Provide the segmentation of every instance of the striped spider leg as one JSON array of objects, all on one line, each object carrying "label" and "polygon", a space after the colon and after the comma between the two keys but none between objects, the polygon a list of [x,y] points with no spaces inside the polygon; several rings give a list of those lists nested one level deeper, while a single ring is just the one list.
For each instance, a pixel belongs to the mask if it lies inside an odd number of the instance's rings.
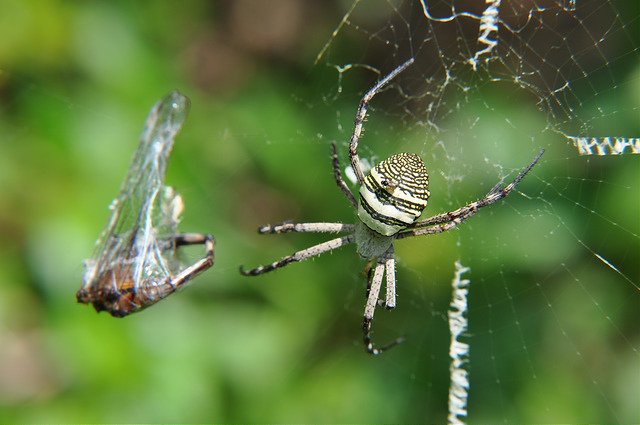
[{"label": "striped spider leg", "polygon": [[[398,337],[394,340],[381,347],[376,347],[371,338],[371,328],[376,306],[380,305],[389,310],[394,309],[396,305],[395,258],[392,245],[383,255],[376,259],[374,268],[369,271],[367,291],[367,300],[365,306],[363,325],[363,341],[367,352],[373,355],[377,355],[404,341],[404,337]],[[381,290],[384,275],[386,275],[386,298],[384,302],[379,299],[379,294]]]},{"label": "striped spider leg", "polygon": [[[363,128],[369,102],[387,83],[410,65],[414,60],[409,60],[390,73],[365,94],[359,105],[356,115],[353,134],[349,146],[350,161],[360,186],[357,200],[343,179],[335,144],[332,144],[331,163],[336,184],[352,207],[356,210],[358,219],[355,224],[331,223],[300,223],[286,222],[275,225],[264,225],[257,230],[261,234],[276,234],[294,232],[333,233],[347,233],[345,235],[294,253],[270,264],[246,270],[241,265],[240,272],[247,276],[257,276],[353,243],[359,255],[373,264],[369,272],[367,291],[362,330],[365,349],[369,354],[377,355],[402,342],[402,336],[383,346],[378,346],[372,341],[371,331],[375,308],[380,305],[392,310],[396,305],[395,261],[393,244],[395,239],[439,233],[452,229],[475,214],[479,208],[492,204],[507,196],[539,160],[543,150],[533,160],[511,183],[504,187],[498,184],[483,198],[451,212],[440,214],[421,221],[417,221],[426,206],[429,195],[427,170],[423,161],[418,155],[407,153],[396,154],[379,163],[366,175],[362,172],[357,152],[357,147]],[[386,287],[385,300],[378,300],[384,279]]]},{"label": "striped spider leg", "polygon": [[433,234],[442,233],[455,227],[465,220],[477,213],[480,208],[490,205],[506,197],[529,172],[536,164],[545,151],[543,148],[534,158],[516,177],[513,181],[502,188],[500,183],[490,190],[483,198],[452,211],[436,215],[420,221],[416,222],[411,226],[397,234],[396,239]]},{"label": "striped spider leg", "polygon": [[350,162],[357,179],[358,184],[362,185],[365,177],[362,171],[359,158],[357,152],[358,143],[362,133],[368,109],[369,103],[378,92],[394,78],[413,63],[415,59],[411,58],[399,66],[373,86],[363,97],[360,102],[356,114],[354,122],[354,130],[350,140],[349,149]]}]

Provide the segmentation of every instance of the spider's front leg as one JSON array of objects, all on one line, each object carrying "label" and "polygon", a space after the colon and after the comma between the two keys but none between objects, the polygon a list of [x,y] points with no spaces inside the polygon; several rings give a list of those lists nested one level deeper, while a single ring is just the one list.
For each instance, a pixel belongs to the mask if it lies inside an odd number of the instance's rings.
[{"label": "spider's front leg", "polygon": [[269,224],[258,227],[258,233],[263,234],[277,234],[294,232],[295,233],[332,233],[353,232],[355,227],[353,224],[333,223],[319,222],[321,223],[295,223],[290,221],[286,221],[281,223],[273,225]]},{"label": "spider's front leg", "polygon": [[362,134],[369,104],[375,95],[394,78],[413,63],[415,59],[411,58],[396,68],[383,78],[366,93],[361,100],[355,116],[354,125],[354,130],[350,140],[349,149],[349,154],[352,167],[357,179],[358,184],[362,185],[365,177],[360,165],[360,161],[357,151],[359,140]]},{"label": "spider's front leg", "polygon": [[544,152],[543,148],[534,158],[516,177],[512,182],[502,188],[500,183],[490,190],[483,198],[450,212],[439,214],[413,224],[408,230],[400,232],[397,236],[398,239],[409,237],[431,234],[443,233],[456,227],[463,221],[471,217],[477,213],[479,209],[492,204],[508,196],[518,184],[529,172],[537,163]]},{"label": "spider's front leg", "polygon": [[240,274],[247,276],[257,276],[286,266],[292,263],[306,260],[306,259],[314,257],[352,243],[356,240],[352,234],[346,236],[333,239],[323,243],[318,244],[303,250],[298,251],[290,255],[284,257],[270,264],[259,266],[253,269],[245,270],[243,266],[240,266]]},{"label": "spider's front leg", "polygon": [[386,300],[383,305],[388,309],[395,309],[396,302],[395,279],[395,263],[393,247],[390,247],[388,251],[382,256],[376,260],[375,267],[369,278],[368,293],[364,314],[363,325],[363,341],[367,352],[372,355],[378,355],[404,341],[404,337],[398,337],[393,341],[381,347],[377,347],[372,340],[371,333],[372,323],[376,306],[380,303],[379,296],[382,284],[383,276],[386,272]]}]

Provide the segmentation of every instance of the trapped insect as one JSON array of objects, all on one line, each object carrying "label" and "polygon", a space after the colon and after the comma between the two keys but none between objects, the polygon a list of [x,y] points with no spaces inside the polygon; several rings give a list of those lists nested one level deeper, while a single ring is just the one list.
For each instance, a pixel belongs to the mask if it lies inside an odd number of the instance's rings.
[{"label": "trapped insect", "polygon": [[[373,167],[367,175],[363,173],[357,151],[369,103],[376,94],[395,77],[414,62],[410,59],[383,78],[364,95],[356,112],[354,129],[349,146],[350,162],[360,187],[358,201],[349,189],[342,176],[335,144],[332,144],[332,163],[335,182],[357,213],[358,221],[354,224],[320,222],[316,223],[298,223],[286,222],[275,225],[264,225],[257,230],[261,234],[276,234],[292,232],[333,233],[347,233],[345,235],[294,253],[269,264],[246,270],[241,265],[240,272],[247,276],[257,276],[350,244],[355,242],[358,255],[375,263],[369,277],[363,323],[363,339],[366,352],[377,355],[402,342],[404,338],[398,338],[386,345],[378,347],[372,340],[371,329],[376,306],[380,304],[390,310],[396,307],[394,240],[403,238],[441,233],[452,229],[475,214],[481,208],[494,203],[508,195],[539,160],[544,151],[540,151],[528,166],[523,169],[512,182],[502,188],[500,182],[482,198],[455,210],[433,216],[424,220],[417,221],[426,206],[430,193],[428,189],[428,174],[423,160],[417,155],[409,153],[395,154]],[[386,277],[386,297],[384,301],[378,299],[385,273]]]},{"label": "trapped insect", "polygon": [[[93,305],[97,311],[107,310],[113,317],[123,317],[152,305],[181,288],[193,278],[213,265],[214,259],[214,239],[211,235],[198,233],[178,234],[177,228],[184,206],[181,197],[171,187],[163,186],[167,163],[174,141],[188,114],[189,102],[187,97],[174,91],[155,104],[148,115],[140,141],[119,194],[110,205],[111,216],[107,225],[98,239],[93,257],[85,262],[82,288],[76,293],[78,302]],[[199,245],[205,247],[205,257],[184,269],[176,257],[177,249],[183,245]]]}]

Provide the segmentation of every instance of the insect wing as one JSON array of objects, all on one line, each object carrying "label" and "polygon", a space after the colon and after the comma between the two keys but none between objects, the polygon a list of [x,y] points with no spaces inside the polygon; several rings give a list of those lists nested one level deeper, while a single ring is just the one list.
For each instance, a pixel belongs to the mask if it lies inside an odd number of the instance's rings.
[{"label": "insect wing", "polygon": [[[183,206],[181,198],[172,188],[163,186],[168,159],[176,136],[187,117],[189,106],[188,98],[177,92],[172,92],[154,105],[147,117],[140,141],[119,194],[110,205],[111,217],[97,242],[94,256],[84,263],[83,285],[79,294],[94,294],[94,299],[105,293],[122,293],[128,291],[135,293],[138,289],[161,284],[177,270],[179,265],[174,253],[172,238],[176,233]],[[168,294],[158,293],[159,300]],[[107,285],[112,288],[100,288]]]}]

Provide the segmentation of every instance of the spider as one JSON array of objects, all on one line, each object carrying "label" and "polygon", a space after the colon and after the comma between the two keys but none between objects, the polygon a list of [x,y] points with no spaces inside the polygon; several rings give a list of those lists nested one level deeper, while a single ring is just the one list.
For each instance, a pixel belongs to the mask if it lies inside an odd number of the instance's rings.
[{"label": "spider", "polygon": [[[417,221],[426,206],[430,193],[428,189],[428,175],[424,162],[418,155],[409,153],[398,153],[379,163],[365,176],[362,170],[357,150],[369,104],[374,96],[395,77],[414,62],[410,59],[377,82],[362,98],[356,113],[353,133],[350,140],[349,151],[350,162],[360,187],[358,201],[349,189],[342,176],[335,143],[331,145],[332,149],[331,158],[334,177],[337,185],[357,213],[358,220],[353,224],[321,222],[317,223],[304,223],[284,222],[279,224],[262,226],[257,230],[261,234],[277,234],[293,232],[332,233],[347,233],[345,235],[296,252],[269,264],[246,270],[241,265],[240,272],[246,276],[257,276],[353,243],[359,255],[374,265],[369,272],[366,300],[362,329],[364,346],[368,354],[377,355],[404,341],[402,336],[385,345],[379,346],[372,341],[371,331],[375,308],[380,305],[392,310],[396,305],[394,241],[403,238],[441,233],[452,229],[475,214],[481,208],[492,204],[507,196],[539,160],[544,151],[540,151],[526,168],[522,170],[511,183],[503,187],[501,181],[482,198],[455,210]],[[384,301],[378,299],[385,274],[386,278],[386,296]]]}]

